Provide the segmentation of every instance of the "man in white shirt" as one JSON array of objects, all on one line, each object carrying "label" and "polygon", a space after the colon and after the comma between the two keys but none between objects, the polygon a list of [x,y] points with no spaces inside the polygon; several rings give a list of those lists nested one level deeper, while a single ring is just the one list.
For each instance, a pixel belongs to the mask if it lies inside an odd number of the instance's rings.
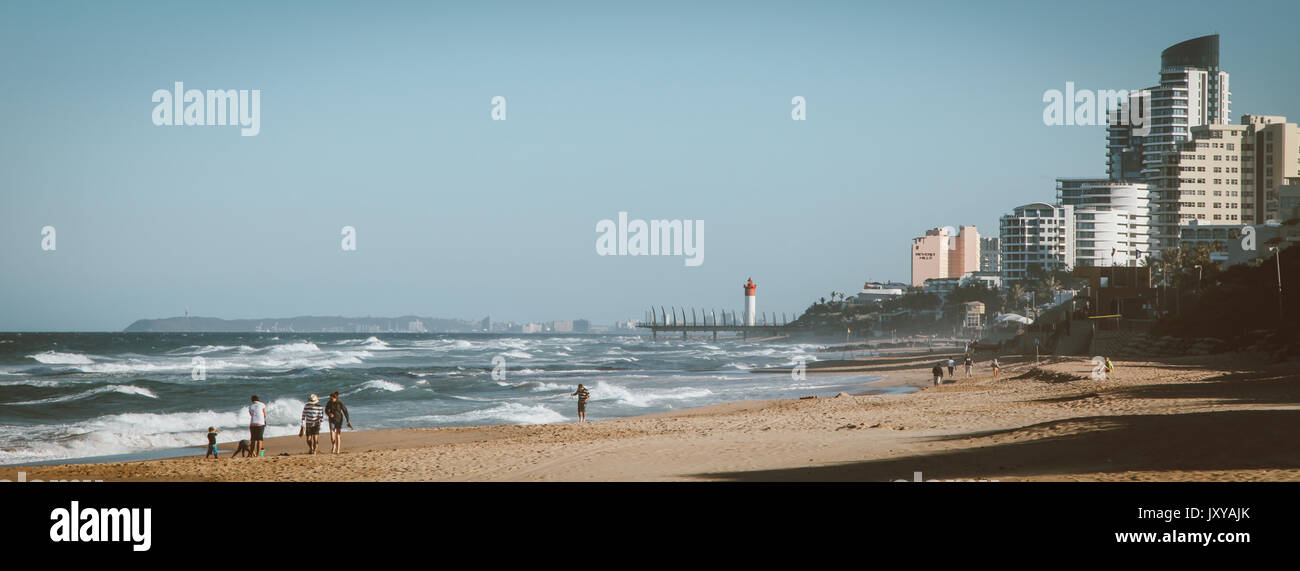
[{"label": "man in white shirt", "polygon": [[250,421],[250,441],[252,448],[252,453],[254,457],[260,457],[262,454],[263,442],[263,436],[266,423],[266,416],[267,408],[265,404],[260,401],[257,395],[251,397],[251,403],[249,407]]}]

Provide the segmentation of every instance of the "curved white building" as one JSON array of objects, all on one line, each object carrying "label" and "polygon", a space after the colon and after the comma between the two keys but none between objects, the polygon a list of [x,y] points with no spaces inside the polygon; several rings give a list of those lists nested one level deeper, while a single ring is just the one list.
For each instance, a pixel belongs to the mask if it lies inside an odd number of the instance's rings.
[{"label": "curved white building", "polygon": [[1061,178],[1057,180],[1057,203],[1074,206],[1074,267],[1105,266],[1134,266],[1151,252],[1150,221],[1150,192],[1147,184],[1105,179]]}]

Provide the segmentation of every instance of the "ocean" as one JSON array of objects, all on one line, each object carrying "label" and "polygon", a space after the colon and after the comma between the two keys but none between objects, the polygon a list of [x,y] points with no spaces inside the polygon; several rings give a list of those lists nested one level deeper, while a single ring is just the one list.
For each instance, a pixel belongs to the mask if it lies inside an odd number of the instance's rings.
[{"label": "ocean", "polygon": [[[309,395],[339,391],[357,429],[575,422],[576,398],[569,396],[580,382],[591,391],[588,420],[609,419],[731,401],[822,396],[861,391],[880,377],[860,374],[812,375],[797,381],[787,374],[753,374],[750,370],[817,361],[816,345],[788,342],[603,335],[191,333],[0,333],[0,465],[98,458],[139,459],[202,453],[209,425],[221,429],[221,443],[247,438],[247,405],[254,394],[269,405],[268,437],[296,434],[302,408]],[[195,366],[202,361],[204,379],[195,379]]]}]

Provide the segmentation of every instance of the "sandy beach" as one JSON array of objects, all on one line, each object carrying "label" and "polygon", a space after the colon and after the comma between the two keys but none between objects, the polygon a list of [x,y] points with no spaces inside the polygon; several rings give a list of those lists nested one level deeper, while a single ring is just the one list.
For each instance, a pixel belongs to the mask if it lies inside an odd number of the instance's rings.
[{"label": "sandy beach", "polygon": [[[293,436],[267,439],[267,458],[229,458],[229,444],[218,461],[192,457],[133,462],[2,468],[7,473],[25,471],[27,480],[182,481],[869,481],[924,480],[1071,481],[1209,481],[1300,480],[1300,453],[1290,441],[1300,428],[1300,380],[1292,363],[1270,364],[1255,354],[1173,358],[1159,362],[1120,361],[1108,380],[1090,379],[1091,363],[1082,358],[1053,358],[1039,364],[1006,357],[1001,375],[994,376],[985,361],[977,364],[976,375],[966,379],[959,364],[955,383],[933,387],[928,378],[934,356],[861,368],[886,377],[873,386],[918,386],[917,392],[731,403],[635,417],[586,423],[344,432],[344,454],[306,455],[303,440]],[[321,435],[321,449],[328,451],[328,435]]]}]

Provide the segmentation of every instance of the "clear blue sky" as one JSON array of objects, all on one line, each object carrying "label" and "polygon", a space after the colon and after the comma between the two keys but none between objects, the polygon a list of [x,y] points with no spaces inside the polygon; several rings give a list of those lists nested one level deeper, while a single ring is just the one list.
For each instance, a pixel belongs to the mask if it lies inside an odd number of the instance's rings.
[{"label": "clear blue sky", "polygon": [[[832,290],[853,292],[866,280],[907,279],[909,239],[929,227],[970,223],[995,236],[997,217],[1018,204],[1054,198],[1054,177],[1104,174],[1104,130],[1100,127],[1043,126],[1043,92],[1071,82],[1089,89],[1140,88],[1156,83],[1161,49],[1210,32],[1222,35],[1222,67],[1231,74],[1233,118],[1249,112],[1300,117],[1296,3],[1280,2],[1093,2],[1089,3],[849,2],[328,3],[4,2],[0,13],[0,330],[118,330],[138,318],[195,315],[236,318],[301,315],[422,315],[523,320],[639,318],[648,304],[740,309],[744,279],[759,283],[759,310],[793,312]],[[706,226],[704,266],[687,268],[678,257],[597,257],[595,223],[623,211],[635,218],[703,219]],[[261,89],[261,135],[241,138],[233,127],[158,127],[151,124],[152,93],[179,81],[195,89]],[[808,100],[808,121],[790,120],[790,99],[799,94]],[[358,251],[340,251],[340,227],[357,227]],[[490,121],[490,99],[507,96],[508,120]],[[57,252],[40,251],[40,229],[57,228]]]}]

